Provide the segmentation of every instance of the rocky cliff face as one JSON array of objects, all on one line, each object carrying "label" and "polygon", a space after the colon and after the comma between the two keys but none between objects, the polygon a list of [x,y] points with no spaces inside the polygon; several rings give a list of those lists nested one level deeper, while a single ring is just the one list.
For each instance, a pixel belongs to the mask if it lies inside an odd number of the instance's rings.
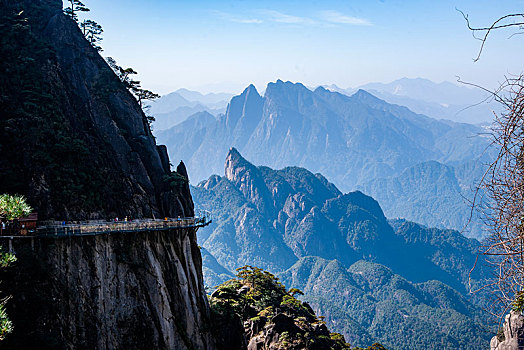
[{"label": "rocky cliff face", "polygon": [[503,327],[503,334],[498,335],[492,338],[490,345],[491,350],[519,350],[524,348],[524,315],[520,312],[511,311],[510,314],[506,315],[505,321]]},{"label": "rocky cliff face", "polygon": [[80,219],[125,216],[138,217],[192,215],[192,206],[187,185],[184,189],[170,187],[165,177],[170,175],[169,162],[166,148],[157,147],[144,115],[135,99],[115,75],[99,54],[85,39],[76,23],[62,13],[62,0],[0,0],[0,56],[4,58],[0,63],[0,172],[2,176],[0,192],[24,193],[43,219]]},{"label": "rocky cliff face", "polygon": [[214,349],[214,344],[209,332],[209,310],[202,280],[202,263],[194,229],[158,232],[123,233],[99,236],[56,239],[15,240],[13,247],[18,258],[17,264],[1,275],[3,293],[14,296],[7,305],[9,315],[15,326],[14,332],[4,341],[0,343],[0,348],[9,349]]},{"label": "rocky cliff face", "polygon": [[[62,0],[0,0],[0,141],[0,192],[25,194],[42,219],[88,219],[114,217],[193,216],[193,205],[185,166],[181,161],[175,172],[171,171],[166,147],[156,145],[145,116],[134,98],[98,53],[85,39],[75,22],[62,13]],[[9,349],[215,349],[209,330],[209,310],[202,280],[202,262],[194,228],[182,230],[140,232],[81,237],[55,238],[16,238],[11,243],[18,260],[10,269],[1,271],[2,294],[13,296],[6,307],[16,329],[0,346]]]}]

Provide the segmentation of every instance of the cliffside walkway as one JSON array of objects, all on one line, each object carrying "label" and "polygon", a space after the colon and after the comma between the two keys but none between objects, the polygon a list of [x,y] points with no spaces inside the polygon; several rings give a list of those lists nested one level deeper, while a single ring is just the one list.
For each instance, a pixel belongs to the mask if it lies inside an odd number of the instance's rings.
[{"label": "cliffside walkway", "polygon": [[117,233],[126,233],[146,231],[163,231],[176,229],[197,228],[209,225],[213,221],[209,215],[203,215],[203,216],[183,218],[151,219],[143,219],[128,221],[89,221],[74,223],[49,223],[38,227],[24,234],[18,234],[14,235],[7,232],[0,236],[0,238],[20,238],[53,237],[88,236]]}]

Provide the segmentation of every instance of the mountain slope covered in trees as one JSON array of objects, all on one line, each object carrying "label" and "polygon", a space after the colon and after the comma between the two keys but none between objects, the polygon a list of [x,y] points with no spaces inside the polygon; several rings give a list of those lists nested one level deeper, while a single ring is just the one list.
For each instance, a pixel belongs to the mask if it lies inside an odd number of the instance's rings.
[{"label": "mountain slope covered in trees", "polygon": [[[350,343],[363,345],[374,339],[394,348],[424,345],[429,349],[451,348],[468,349],[468,344],[484,344],[490,336],[482,330],[481,300],[469,300],[469,271],[475,263],[479,241],[466,238],[456,231],[431,229],[405,221],[388,222],[375,199],[358,192],[344,194],[322,176],[297,167],[274,170],[264,166],[256,167],[241,156],[237,149],[231,149],[226,159],[224,177],[213,176],[191,189],[196,202],[200,207],[213,211],[217,223],[199,232],[200,243],[216,260],[220,270],[206,281],[218,283],[220,274],[226,279],[223,269],[230,271],[247,264],[261,267],[281,276],[287,286],[305,289],[305,297],[319,314],[325,315],[330,328],[343,333]],[[488,275],[480,262],[472,277],[473,286],[483,283]],[[435,322],[438,318],[439,323],[430,327],[433,331],[420,334],[412,328],[421,324]],[[390,322],[400,316],[403,322]],[[432,316],[430,320],[423,318],[426,313]],[[384,334],[388,329],[392,335]]]}]

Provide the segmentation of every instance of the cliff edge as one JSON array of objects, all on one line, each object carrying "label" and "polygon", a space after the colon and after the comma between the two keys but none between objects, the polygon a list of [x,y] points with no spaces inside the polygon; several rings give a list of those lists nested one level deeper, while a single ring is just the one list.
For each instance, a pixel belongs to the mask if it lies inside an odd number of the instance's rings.
[{"label": "cliff edge", "polygon": [[84,37],[77,24],[62,12],[62,0],[0,0],[0,65],[0,175],[0,193],[18,193],[27,196],[30,203],[39,213],[40,219],[74,220],[130,216],[137,217],[192,216],[193,206],[188,186],[171,186],[168,179],[171,174],[167,148],[156,145],[145,116],[136,100],[100,55]]},{"label": "cliff edge", "polygon": [[0,349],[214,349],[214,342],[210,334],[209,308],[202,278],[202,262],[199,248],[196,242],[196,230],[192,228],[153,232],[118,233],[86,237],[23,239],[14,240],[12,246],[18,259],[13,267],[1,272],[2,292],[13,296],[7,305],[7,311],[14,324],[14,331],[0,345]]}]

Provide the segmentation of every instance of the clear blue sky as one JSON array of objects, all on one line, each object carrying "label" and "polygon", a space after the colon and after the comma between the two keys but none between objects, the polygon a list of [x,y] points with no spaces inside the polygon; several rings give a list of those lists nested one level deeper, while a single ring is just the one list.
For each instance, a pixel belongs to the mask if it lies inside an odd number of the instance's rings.
[{"label": "clear blue sky", "polygon": [[342,87],[354,87],[369,82],[387,82],[403,77],[424,77],[438,82],[443,80],[454,81],[457,75],[466,80],[492,88],[508,73],[521,73],[524,69],[524,35],[508,39],[510,32],[495,33],[488,43],[480,62],[472,62],[478,51],[480,42],[474,40],[457,8],[469,14],[473,24],[486,25],[501,15],[524,10],[524,0],[488,0],[379,0],[267,1],[133,0],[83,0],[92,11],[86,16],[99,22],[104,28],[103,55],[113,57],[122,65],[136,68],[144,87],[162,93],[170,92],[182,87],[199,90],[203,92],[214,91],[238,92],[252,82],[261,90],[268,82],[278,79],[299,81],[309,86],[324,84],[336,84]]}]

